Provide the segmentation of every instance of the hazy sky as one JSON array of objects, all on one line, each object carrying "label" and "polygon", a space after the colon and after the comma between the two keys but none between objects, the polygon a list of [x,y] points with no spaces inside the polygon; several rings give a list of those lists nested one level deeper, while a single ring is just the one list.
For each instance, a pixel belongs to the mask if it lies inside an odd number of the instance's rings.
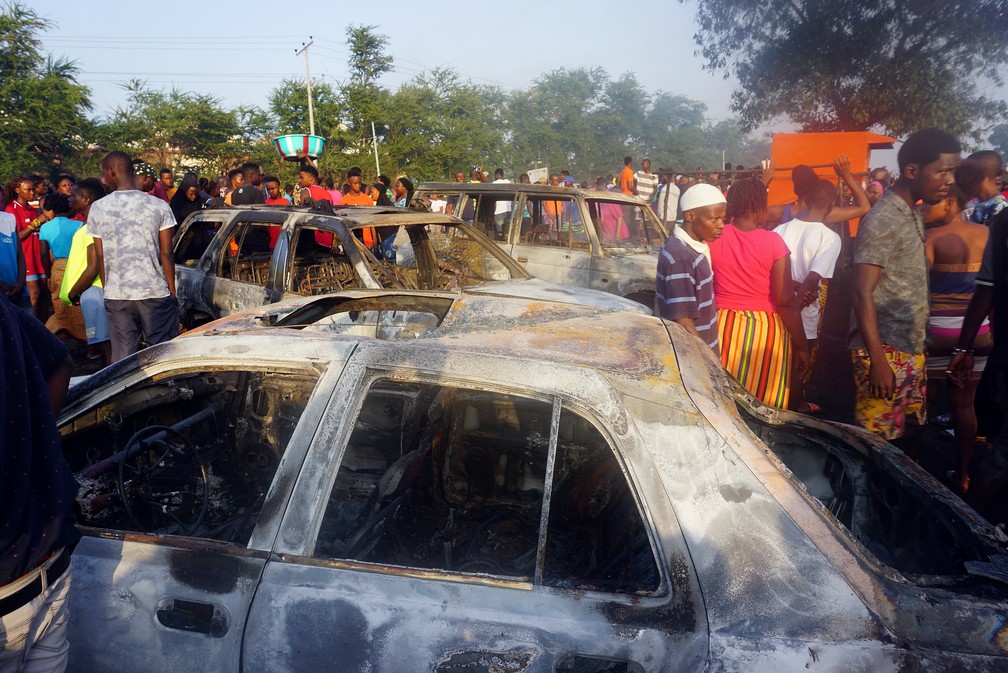
[{"label": "hazy sky", "polygon": [[516,1],[494,2],[386,2],[349,9],[346,3],[306,1],[293,3],[257,0],[236,3],[187,1],[168,3],[104,0],[98,3],[37,0],[30,6],[56,25],[42,37],[47,50],[76,60],[81,70],[80,80],[92,88],[96,114],[103,116],[125,101],[121,83],[137,76],[156,88],[178,87],[185,90],[214,93],[229,107],[242,103],[264,105],[268,92],[284,78],[304,76],[304,61],[294,51],[312,35],[316,44],[310,50],[311,75],[336,83],[347,78],[346,26],[374,25],[389,38],[389,51],[395,60],[395,72],[385,76],[382,83],[393,89],[422,71],[446,65],[476,83],[496,84],[506,89],[528,88],[539,75],[555,69],[601,66],[614,78],[632,71],[649,93],[660,89],[707,102],[709,116],[716,121],[729,116],[731,83],[702,69],[702,61],[693,54],[694,6],[669,0],[648,3],[634,11],[632,5],[593,1],[538,3]]},{"label": "hazy sky", "polygon": [[[703,61],[694,54],[695,1],[658,0],[640,5],[593,0],[541,3],[514,0],[479,2],[450,0],[406,3],[394,0],[373,6],[314,1],[282,2],[264,0],[161,3],[113,0],[91,3],[62,0],[35,0],[30,6],[55,24],[43,37],[45,49],[77,61],[81,80],[92,88],[95,115],[104,116],[126,101],[122,84],[133,78],[145,79],[150,87],[212,93],[229,106],[244,104],[265,105],[268,93],[286,77],[304,77],[304,60],[294,53],[311,35],[310,63],[312,76],[335,84],[347,78],[346,28],[350,25],[374,25],[389,38],[388,51],[395,60],[395,70],[381,80],[391,90],[432,67],[449,66],[466,79],[510,89],[529,87],[542,74],[558,68],[603,67],[613,79],[631,71],[648,92],[667,91],[705,102],[713,122],[730,117],[729,103],[734,81],[702,69]],[[894,151],[873,152],[872,165],[895,165]],[[1001,99],[1008,98],[1008,88],[988,92]],[[787,124],[778,124],[773,130],[787,130]]]}]

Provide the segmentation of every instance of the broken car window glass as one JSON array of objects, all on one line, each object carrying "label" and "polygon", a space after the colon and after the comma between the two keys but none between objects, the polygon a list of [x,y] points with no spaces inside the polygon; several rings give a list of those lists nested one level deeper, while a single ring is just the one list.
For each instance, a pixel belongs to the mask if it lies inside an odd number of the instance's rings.
[{"label": "broken car window glass", "polygon": [[78,496],[82,525],[124,531],[193,536],[245,545],[249,540],[279,462],[316,384],[316,376],[253,371],[213,371],[180,375],[144,382],[88,410],[60,427],[63,449],[81,487]]},{"label": "broken car window glass", "polygon": [[175,262],[187,267],[195,268],[217,233],[221,223],[207,220],[193,220],[189,225],[176,244],[174,251]]}]

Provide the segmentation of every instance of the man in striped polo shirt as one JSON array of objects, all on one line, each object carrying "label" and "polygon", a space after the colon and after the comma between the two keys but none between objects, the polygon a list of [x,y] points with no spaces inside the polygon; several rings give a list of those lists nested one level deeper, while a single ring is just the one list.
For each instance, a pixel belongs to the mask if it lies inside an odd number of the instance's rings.
[{"label": "man in striped polo shirt", "polygon": [[[700,338],[715,351],[719,353],[717,314],[713,293],[713,274],[707,256],[674,233],[666,241],[660,254],[657,267],[655,312],[659,317],[676,322]],[[681,196],[680,206],[684,214],[684,232],[699,244],[715,240],[723,231],[726,202],[724,195],[715,186],[697,183]]]}]

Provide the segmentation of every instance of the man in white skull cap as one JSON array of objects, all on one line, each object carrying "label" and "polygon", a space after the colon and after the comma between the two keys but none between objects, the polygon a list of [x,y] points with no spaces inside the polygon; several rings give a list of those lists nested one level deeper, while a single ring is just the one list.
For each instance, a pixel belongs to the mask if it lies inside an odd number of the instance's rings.
[{"label": "man in white skull cap", "polygon": [[656,315],[675,322],[697,336],[716,352],[719,352],[717,313],[713,292],[713,275],[710,264],[708,243],[720,236],[724,226],[726,199],[719,189],[711,185],[701,183],[688,188],[680,197],[680,206],[683,213],[683,226],[676,228],[665,243],[659,256],[656,279]]}]

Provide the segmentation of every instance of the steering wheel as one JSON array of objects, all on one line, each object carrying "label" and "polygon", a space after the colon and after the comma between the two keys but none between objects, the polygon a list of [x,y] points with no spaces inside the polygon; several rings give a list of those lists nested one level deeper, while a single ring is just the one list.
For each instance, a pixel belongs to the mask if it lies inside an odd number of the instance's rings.
[{"label": "steering wheel", "polygon": [[158,527],[159,519],[166,519],[162,524],[176,523],[185,535],[192,535],[202,522],[209,505],[208,469],[198,450],[184,435],[168,426],[153,425],[142,429],[132,436],[125,446],[118,466],[117,481],[118,492],[125,510],[134,523],[145,532],[151,532]]}]

